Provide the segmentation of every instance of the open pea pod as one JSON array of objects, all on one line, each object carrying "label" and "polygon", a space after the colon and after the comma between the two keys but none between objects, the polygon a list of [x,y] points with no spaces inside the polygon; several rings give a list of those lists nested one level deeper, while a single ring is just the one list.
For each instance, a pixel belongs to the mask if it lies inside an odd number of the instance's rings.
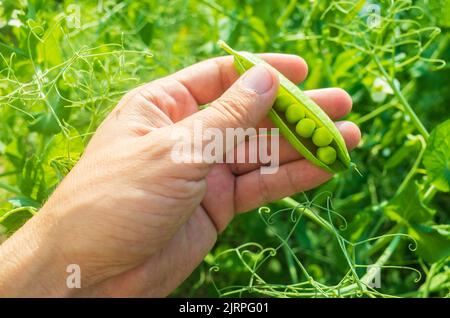
[{"label": "open pea pod", "polygon": [[[340,133],[334,123],[320,107],[300,89],[278,71],[280,86],[276,100],[271,110],[269,111],[268,116],[279,129],[282,134],[297,151],[305,158],[314,164],[329,172],[334,173],[348,169],[352,163],[344,141]],[[239,73],[241,74],[252,67],[257,64],[269,64],[252,53],[236,51],[230,47],[223,41],[219,41],[218,45],[228,53],[234,56],[234,63]]]}]

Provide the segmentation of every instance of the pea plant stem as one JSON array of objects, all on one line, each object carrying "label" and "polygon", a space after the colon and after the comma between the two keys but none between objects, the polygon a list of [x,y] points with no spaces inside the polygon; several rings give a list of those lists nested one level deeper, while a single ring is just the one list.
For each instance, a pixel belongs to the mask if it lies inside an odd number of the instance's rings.
[{"label": "pea plant stem", "polygon": [[410,105],[397,85],[396,86],[391,76],[390,77],[380,61],[379,57],[374,54],[372,56],[380,71],[386,79],[388,83],[393,90],[394,94],[402,105],[406,113],[411,119],[414,124],[422,136],[428,140],[429,134],[427,130],[414,111]]},{"label": "pea plant stem", "polygon": [[12,215],[16,213],[23,212],[28,212],[33,215],[34,215],[37,213],[37,209],[36,208],[27,206],[28,207],[22,207],[16,208],[7,212],[0,217],[0,223],[1,223],[7,218]]},{"label": "pea plant stem", "polygon": [[426,142],[422,136],[418,135],[419,136],[415,136],[409,137],[419,141],[421,146],[420,151],[412,167],[402,182],[397,191],[397,194],[402,192],[416,173],[426,149]]},{"label": "pea plant stem", "polygon": [[288,249],[286,245],[283,245],[283,250],[285,254],[286,258],[286,261],[288,265],[289,271],[291,278],[293,284],[298,283],[298,276],[291,252],[292,251]]},{"label": "pea plant stem", "polygon": [[431,281],[433,277],[435,274],[437,263],[433,264],[432,264],[428,273],[427,274],[426,281],[423,286],[423,288],[422,297],[426,298],[429,294],[431,283]]},{"label": "pea plant stem", "polygon": [[[362,257],[369,257],[377,252],[381,249],[387,244],[390,237],[391,236],[382,236],[373,243],[365,252],[364,250]],[[385,234],[390,235],[398,233],[402,225],[396,224]]]},{"label": "pea plant stem", "polygon": [[280,17],[277,21],[277,25],[280,27],[282,27],[287,19],[288,19],[294,10],[295,10],[298,0],[291,0],[286,8]]},{"label": "pea plant stem", "polygon": [[423,198],[423,202],[426,204],[430,202],[436,194],[439,191],[432,185],[430,185],[428,189],[425,193]]},{"label": "pea plant stem", "polygon": [[[381,255],[373,265],[373,266],[358,282],[342,288],[339,291],[339,295],[350,294],[361,288],[366,289],[366,287],[374,278],[377,273],[379,268],[383,266],[389,259],[397,248],[402,236],[399,235],[394,237]],[[301,213],[319,225],[323,228],[331,233],[335,234],[335,230],[332,225],[325,220],[319,216],[312,210],[308,208],[303,206],[299,202],[289,197],[281,200],[282,203],[290,207],[298,209]],[[399,229],[399,232],[403,233],[404,229],[397,225],[396,229]]]},{"label": "pea plant stem", "polygon": [[368,121],[376,117],[380,114],[389,109],[395,106],[395,104],[391,103],[389,103],[382,106],[375,108],[374,110],[367,114],[359,118],[354,122],[359,125]]},{"label": "pea plant stem", "polygon": [[20,190],[13,186],[5,182],[0,182],[0,189],[3,189],[8,191],[17,195],[21,195],[22,194]]},{"label": "pea plant stem", "polygon": [[335,231],[332,225],[318,215],[317,214],[317,213],[293,199],[289,197],[288,197],[281,200],[282,204],[295,209],[304,215],[329,232],[333,234],[335,233]]},{"label": "pea plant stem", "polygon": [[[373,281],[379,270],[390,258],[398,246],[402,236],[395,236],[379,258],[377,260],[368,271],[360,280],[363,284],[364,290],[368,284]],[[339,290],[339,294],[342,295],[351,294],[360,287],[355,283],[348,286],[344,287]]]},{"label": "pea plant stem", "polygon": [[242,25],[255,33],[262,38],[266,43],[267,40],[267,36],[251,24],[247,22],[246,21],[245,19],[241,19],[229,13],[225,9],[215,2],[206,0],[201,0],[201,2],[220,13],[228,17],[229,19],[241,24]]}]

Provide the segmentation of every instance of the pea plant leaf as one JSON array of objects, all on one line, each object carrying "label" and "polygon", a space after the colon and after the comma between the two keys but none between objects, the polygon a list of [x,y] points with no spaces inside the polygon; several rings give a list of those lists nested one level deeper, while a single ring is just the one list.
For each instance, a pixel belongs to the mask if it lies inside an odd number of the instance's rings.
[{"label": "pea plant leaf", "polygon": [[14,197],[9,199],[8,198],[8,202],[12,204],[15,208],[26,207],[31,207],[40,208],[40,206],[39,202],[36,202],[36,201],[26,197]]},{"label": "pea plant leaf", "polygon": [[38,199],[37,197],[39,196],[43,186],[45,188],[45,183],[42,165],[39,159],[35,154],[26,159],[24,167],[21,174],[20,179],[19,187],[22,194],[31,200]]},{"label": "pea plant leaf", "polygon": [[450,119],[437,126],[430,135],[429,141],[426,152],[425,151],[423,162],[427,170],[427,173],[433,185],[439,190],[445,192],[449,192],[450,188]]},{"label": "pea plant leaf", "polygon": [[420,189],[418,184],[414,182],[410,182],[401,192],[394,197],[385,209],[385,213],[393,220],[401,223],[414,224],[424,223],[431,220],[435,212],[435,211],[424,204],[420,193]]},{"label": "pea plant leaf", "polygon": [[51,111],[47,109],[36,115],[36,119],[31,123],[29,127],[30,131],[34,131],[39,132],[46,135],[54,135],[58,133],[62,130],[62,122],[68,120],[71,110],[71,108],[64,104],[61,98],[58,94],[55,89],[52,89],[48,96],[49,102],[48,108],[52,109]]},{"label": "pea plant leaf", "polygon": [[450,257],[450,232],[446,229],[441,228],[438,226],[428,226],[421,224],[412,226],[409,230],[409,234],[416,240],[417,244],[416,254],[421,257],[425,260],[432,263],[438,261],[443,258]]},{"label": "pea plant leaf", "polygon": [[59,43],[63,35],[62,31],[58,24],[54,24],[53,27],[49,28],[45,33],[43,37],[38,44],[36,48],[37,52],[38,60],[40,63],[43,62],[47,63],[49,66],[54,66],[59,64],[63,62],[62,52],[61,52]]},{"label": "pea plant leaf", "polygon": [[386,162],[384,166],[384,168],[386,171],[396,167],[402,163],[409,158],[412,157],[417,150],[419,144],[414,140],[408,140],[405,144],[401,146],[398,150],[393,153]]},{"label": "pea plant leaf", "polygon": [[352,72],[348,72],[363,59],[363,56],[355,49],[351,50],[345,51],[338,55],[335,61],[334,76],[337,82],[342,78],[351,77]]},{"label": "pea plant leaf", "polygon": [[449,12],[450,8],[450,0],[436,0],[438,1],[433,1],[429,3],[430,9],[436,17],[439,24],[440,25],[444,27],[448,27],[450,26],[450,22],[446,14],[447,13]]},{"label": "pea plant leaf", "polygon": [[450,268],[447,267],[444,271],[438,274],[433,277],[432,278],[430,282],[429,289],[432,291],[438,290],[442,285],[448,284],[449,281],[450,283]]}]

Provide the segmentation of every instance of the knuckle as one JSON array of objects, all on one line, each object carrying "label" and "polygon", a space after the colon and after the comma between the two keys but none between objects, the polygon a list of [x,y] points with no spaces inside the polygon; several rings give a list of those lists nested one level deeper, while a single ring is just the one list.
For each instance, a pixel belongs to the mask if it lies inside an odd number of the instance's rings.
[{"label": "knuckle", "polygon": [[115,109],[115,112],[119,113],[128,105],[134,100],[137,94],[139,94],[140,87],[137,87],[127,92],[120,100],[118,104]]}]

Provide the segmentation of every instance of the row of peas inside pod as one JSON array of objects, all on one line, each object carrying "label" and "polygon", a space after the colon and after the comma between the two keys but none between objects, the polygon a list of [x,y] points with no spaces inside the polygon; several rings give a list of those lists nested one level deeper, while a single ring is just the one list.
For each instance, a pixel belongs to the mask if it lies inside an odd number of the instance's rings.
[{"label": "row of peas inside pod", "polygon": [[293,98],[286,94],[280,94],[277,98],[274,104],[274,108],[278,113],[279,115],[284,116],[286,120],[293,128],[297,135],[303,138],[311,139],[313,144],[317,147],[316,153],[316,157],[324,163],[330,165],[336,161],[337,155],[336,150],[329,145],[333,142],[333,137],[327,128],[320,126],[307,111],[304,107]]}]

